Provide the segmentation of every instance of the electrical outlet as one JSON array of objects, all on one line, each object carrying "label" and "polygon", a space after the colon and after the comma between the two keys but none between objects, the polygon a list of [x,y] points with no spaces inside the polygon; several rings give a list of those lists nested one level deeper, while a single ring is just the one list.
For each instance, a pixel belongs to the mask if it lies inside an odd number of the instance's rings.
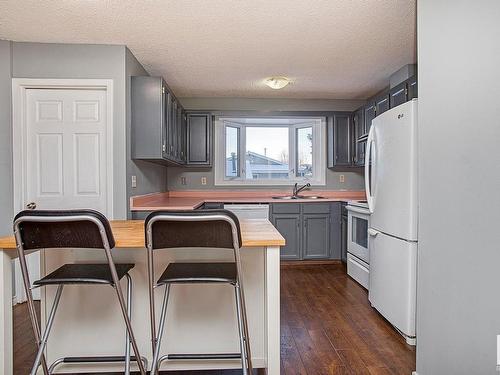
[{"label": "electrical outlet", "polygon": [[182,176],[181,179],[181,185],[187,185],[187,182],[186,177]]},{"label": "electrical outlet", "polygon": [[345,183],[345,175],[341,174],[339,177],[340,184],[341,183]]},{"label": "electrical outlet", "polygon": [[134,174],[132,177],[131,175],[131,186],[132,188],[136,188],[137,186],[137,178]]},{"label": "electrical outlet", "polygon": [[206,185],[207,183],[207,178],[205,177],[201,177],[201,183],[202,185]]}]

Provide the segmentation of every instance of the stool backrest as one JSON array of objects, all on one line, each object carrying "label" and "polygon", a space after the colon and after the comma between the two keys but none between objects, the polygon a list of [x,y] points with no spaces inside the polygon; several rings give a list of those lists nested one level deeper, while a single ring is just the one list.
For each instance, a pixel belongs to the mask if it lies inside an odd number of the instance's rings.
[{"label": "stool backrest", "polygon": [[226,248],[238,251],[242,244],[240,227],[238,219],[233,213],[227,210],[211,209],[206,210],[184,211],[156,211],[150,214],[145,220],[146,240],[146,244],[149,250],[160,249],[190,247],[203,248]]},{"label": "stool backrest", "polygon": [[14,219],[14,232],[19,250],[30,250],[46,248],[89,248],[110,249],[114,247],[115,243],[109,222],[104,215],[96,211],[87,209],[83,210],[26,210],[17,214]]}]

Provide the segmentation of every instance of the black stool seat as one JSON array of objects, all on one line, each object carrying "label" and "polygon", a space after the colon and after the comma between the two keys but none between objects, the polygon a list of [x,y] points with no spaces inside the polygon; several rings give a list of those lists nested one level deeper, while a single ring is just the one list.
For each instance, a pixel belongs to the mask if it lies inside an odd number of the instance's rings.
[{"label": "black stool seat", "polygon": [[186,283],[211,282],[215,283],[219,282],[235,284],[237,279],[237,269],[235,263],[170,263],[162,274],[157,283],[159,285],[170,283]]},{"label": "black stool seat", "polygon": [[[110,269],[109,264],[66,264],[62,266],[43,278],[32,283],[37,286],[60,284],[113,284],[113,280]],[[134,267],[134,264],[116,264],[115,266],[119,281]]]}]

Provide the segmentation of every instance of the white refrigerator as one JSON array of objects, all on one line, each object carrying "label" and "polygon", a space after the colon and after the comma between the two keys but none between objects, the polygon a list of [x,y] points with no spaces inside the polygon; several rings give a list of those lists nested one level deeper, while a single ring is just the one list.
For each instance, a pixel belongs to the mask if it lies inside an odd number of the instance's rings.
[{"label": "white refrigerator", "polygon": [[382,114],[374,119],[368,136],[365,169],[365,181],[368,205],[371,215],[369,233],[370,265],[370,278],[369,299],[371,304],[405,337],[407,342],[413,346],[416,342],[416,285],[418,230],[417,147],[417,99],[413,99]]}]

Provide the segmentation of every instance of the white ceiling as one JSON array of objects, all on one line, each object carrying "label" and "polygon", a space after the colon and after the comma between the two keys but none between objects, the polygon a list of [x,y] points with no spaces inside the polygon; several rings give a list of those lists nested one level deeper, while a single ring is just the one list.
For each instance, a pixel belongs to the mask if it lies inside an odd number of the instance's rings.
[{"label": "white ceiling", "polygon": [[[67,0],[51,1],[29,0],[0,0],[0,39],[41,42],[115,44],[126,44],[150,74],[163,76],[179,97],[208,96],[364,99],[387,85],[389,76],[403,65],[416,62],[415,0],[175,0]],[[272,90],[263,84],[263,79],[272,75],[286,75],[295,82],[282,90]]]}]

